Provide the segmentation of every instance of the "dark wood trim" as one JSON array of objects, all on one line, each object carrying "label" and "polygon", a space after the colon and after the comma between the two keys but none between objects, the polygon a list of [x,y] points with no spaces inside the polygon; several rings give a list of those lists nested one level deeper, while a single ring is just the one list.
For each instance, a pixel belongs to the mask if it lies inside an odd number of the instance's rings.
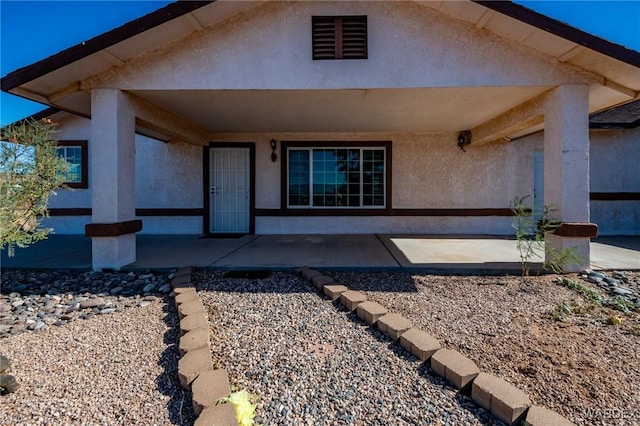
[{"label": "dark wood trim", "polygon": [[186,216],[197,217],[203,216],[204,212],[204,208],[136,208],[136,216],[143,217],[158,217],[162,216],[167,217]]},{"label": "dark wood trim", "polygon": [[640,192],[590,192],[590,200],[593,201],[640,201]]},{"label": "dark wood trim", "polygon": [[255,204],[256,182],[256,154],[255,143],[249,143],[250,155],[250,186],[251,184],[250,193],[250,216],[249,220],[250,230],[250,234],[255,234],[255,214],[256,208]]},{"label": "dark wood trim", "polygon": [[209,194],[210,176],[209,148],[249,148],[250,160],[250,189],[249,222],[249,234],[255,234],[255,223],[256,209],[255,204],[256,182],[256,146],[255,142],[211,142],[203,148],[203,204],[204,208],[203,221],[203,230],[204,234],[211,234],[210,223],[211,210]]},{"label": "dark wood trim", "polygon": [[511,217],[515,215],[512,210],[508,208],[479,208],[437,209],[377,209],[373,208],[351,209],[334,208],[330,209],[303,208],[295,209],[291,208],[287,209],[256,209],[256,216],[281,217],[330,216],[384,216],[407,217],[487,217],[494,216]]},{"label": "dark wood trim", "polygon": [[598,233],[598,225],[591,223],[563,223],[551,233],[559,236],[568,237],[593,238],[597,237]]},{"label": "dark wood trim", "polygon": [[[26,125],[32,122],[36,121],[40,121],[49,117],[59,112],[64,111],[59,108],[55,107],[49,107],[31,115],[15,121],[9,124],[9,126],[19,126]],[[26,100],[33,101],[25,96],[15,94],[14,95]]]},{"label": "dark wood trim", "polygon": [[[281,141],[281,149],[292,147],[315,148],[330,148],[334,147],[338,148],[349,147],[359,148],[376,147],[383,147],[390,148],[392,141],[325,141],[327,140],[319,141],[308,140],[310,141]],[[286,153],[286,150],[282,151]]]},{"label": "dark wood trim", "polygon": [[53,217],[68,216],[92,216],[92,208],[52,208],[48,210],[49,216]]},{"label": "dark wood trim", "polygon": [[39,121],[46,118],[50,117],[50,116],[62,111],[60,108],[54,107],[49,107],[45,109],[35,113],[30,116],[24,118],[12,124],[26,123],[32,121]]},{"label": "dark wood trim", "polygon": [[85,235],[88,237],[115,237],[123,235],[134,234],[142,229],[142,220],[130,220],[130,221],[111,223],[94,223],[85,225]]},{"label": "dark wood trim", "polygon": [[203,155],[203,161],[202,159],[203,169],[203,174],[202,172],[203,182],[202,188],[203,194],[203,207],[204,211],[203,218],[203,232],[205,235],[210,233],[210,199],[209,195],[210,175],[210,169],[209,148],[208,146],[204,146],[202,151]]},{"label": "dark wood trim", "polygon": [[508,208],[444,208],[440,209],[392,209],[392,216],[430,216],[437,217],[441,216],[458,217],[485,217],[490,216],[513,217],[514,213],[512,209]]},{"label": "dark wood trim", "polygon": [[14,88],[65,66],[153,28],[214,2],[214,1],[177,1],[148,14],[79,44],[75,45],[45,59],[12,72],[7,75],[0,80],[1,90],[6,92]]},{"label": "dark wood trim", "polygon": [[[198,217],[204,215],[204,208],[139,208],[135,210],[135,215],[139,217],[172,217],[185,216]],[[48,210],[51,217],[72,216],[92,216],[92,208],[53,208]]]},{"label": "dark wood trim", "polygon": [[385,143],[385,167],[386,197],[385,202],[386,210],[393,211],[392,200],[392,192],[393,160],[392,143],[393,142],[389,141]]},{"label": "dark wood trim", "polygon": [[637,67],[640,67],[640,53],[618,44],[613,43],[585,32],[576,28],[520,5],[507,1],[490,1],[472,0],[476,3],[530,25],[608,56]]},{"label": "dark wood trim", "polygon": [[[328,213],[337,210],[343,213],[336,216],[345,216],[347,211],[361,212],[371,210],[378,212],[378,214],[363,214],[364,215],[387,215],[392,210],[391,206],[392,200],[392,180],[393,170],[392,141],[281,141],[280,157],[281,159],[281,194],[280,211],[289,210],[293,212],[308,211],[313,210],[317,212],[328,212],[324,215],[335,215],[332,213]],[[295,148],[330,148],[334,147],[338,148],[349,147],[358,148],[385,147],[385,208],[338,209],[296,208],[287,208],[288,180],[288,175],[287,170],[288,162],[287,149],[292,147]],[[314,215],[314,216],[323,215],[315,213],[303,214],[285,214],[289,216]],[[380,212],[387,212],[387,214],[379,214]]]},{"label": "dark wood trim", "polygon": [[66,147],[72,147],[79,146],[81,149],[81,182],[65,182],[65,185],[70,188],[79,189],[88,189],[88,140],[59,140],[55,142],[57,146]]}]

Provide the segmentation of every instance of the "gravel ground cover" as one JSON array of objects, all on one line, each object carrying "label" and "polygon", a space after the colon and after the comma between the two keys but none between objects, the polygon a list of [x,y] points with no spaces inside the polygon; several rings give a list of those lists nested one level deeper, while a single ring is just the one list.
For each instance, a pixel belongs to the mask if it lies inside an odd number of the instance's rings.
[{"label": "gravel ground cover", "polygon": [[0,338],[13,334],[44,329],[50,326],[60,326],[78,319],[86,319],[96,315],[102,315],[120,311],[133,306],[145,307],[160,296],[171,292],[171,287],[165,275],[146,272],[137,274],[133,272],[125,273],[72,272],[68,270],[33,271],[23,270],[11,270],[3,272],[0,282]]},{"label": "gravel ground cover", "polygon": [[319,296],[311,286],[293,273],[274,273],[263,279],[229,279],[222,272],[198,271],[192,278],[204,303],[208,307],[212,333],[212,349],[215,367],[228,369],[232,386],[257,395],[256,424],[279,425],[319,424],[372,425],[406,424],[419,425],[460,425],[501,424],[432,374],[413,357],[381,333],[362,322],[353,314]]},{"label": "gravel ground cover", "polygon": [[[208,310],[211,323],[214,363],[229,370],[232,386],[257,394],[257,422],[265,424],[344,424],[355,425],[422,424],[451,425],[501,424],[446,384],[395,343],[342,308],[319,296],[312,287],[293,273],[273,273],[261,278],[228,278],[224,272],[196,271],[193,279]],[[22,386],[16,393],[0,396],[0,425],[131,425],[192,424],[194,419],[189,394],[181,389],[177,380],[177,317],[171,297],[166,294],[166,278],[160,274],[107,274],[63,272],[3,271],[0,295],[0,319],[5,326],[0,337],[0,352],[13,360],[11,372]],[[536,403],[554,409],[580,425],[640,425],[640,322],[638,315],[624,316],[621,326],[606,324],[612,310],[588,308],[583,295],[555,283],[552,276],[523,279],[519,277],[433,276],[400,273],[336,273],[333,277],[410,319],[415,325],[434,335],[447,347],[459,350],[477,362],[482,370],[499,375],[527,392]],[[564,302],[575,308],[564,321],[553,321],[550,314]],[[628,273],[625,286],[640,295],[640,273]],[[582,282],[606,296],[604,286]]]},{"label": "gravel ground cover", "polygon": [[[590,307],[585,298],[576,292],[557,284],[555,276],[533,277],[424,276],[405,274],[377,274],[339,273],[334,278],[366,293],[369,298],[410,319],[414,325],[435,336],[446,347],[460,351],[478,364],[481,370],[492,373],[507,380],[529,394],[534,402],[557,411],[579,425],[640,425],[640,321],[637,313],[623,317],[623,324],[615,326],[608,323],[607,318],[621,313],[607,309]],[[552,320],[551,313],[564,303],[573,306],[575,313],[560,321]],[[628,287],[640,295],[640,273],[628,273]],[[576,275],[568,277],[606,296],[606,292]]]},{"label": "gravel ground cover", "polygon": [[[13,309],[4,313],[6,323],[18,331],[0,336],[0,352],[13,362],[10,372],[21,385],[15,393],[0,396],[0,425],[149,425],[192,424],[194,419],[189,393],[183,391],[178,382],[177,365],[179,354],[177,349],[178,333],[177,315],[172,298],[158,291],[165,279],[154,279],[147,274],[140,282],[140,275],[64,272],[6,271],[2,273],[0,303]],[[123,289],[149,286],[144,280],[156,281],[155,290],[135,294],[121,295]],[[71,302],[78,297],[100,302],[83,309]],[[31,322],[25,327],[26,319],[39,318],[46,325],[38,329],[29,327],[38,322]],[[68,305],[72,312],[62,320]],[[12,306],[7,300],[23,301]],[[53,310],[44,307],[55,301]],[[111,295],[109,290],[114,288],[118,295]]]}]

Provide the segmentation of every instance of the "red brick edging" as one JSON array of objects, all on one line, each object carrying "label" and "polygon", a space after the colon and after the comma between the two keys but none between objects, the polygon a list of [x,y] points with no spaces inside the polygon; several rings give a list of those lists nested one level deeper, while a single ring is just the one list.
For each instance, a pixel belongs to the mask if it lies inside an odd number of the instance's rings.
[{"label": "red brick edging", "polygon": [[555,411],[534,405],[524,392],[501,378],[486,373],[482,373],[474,362],[457,351],[443,348],[434,337],[423,331],[413,327],[409,320],[395,313],[389,312],[384,306],[367,300],[365,294],[353,290],[316,270],[304,267],[297,270],[304,279],[312,284],[322,293],[333,301],[339,301],[349,311],[356,311],[357,315],[369,325],[376,327],[393,340],[399,340],[400,345],[422,361],[429,361],[433,372],[450,382],[458,389],[471,387],[471,397],[474,402],[500,420],[510,425],[519,424],[523,421],[524,426],[576,426]]},{"label": "red brick edging", "polygon": [[193,426],[219,425],[224,426],[238,426],[234,406],[230,404],[217,404],[220,398],[229,396],[231,392],[228,376],[226,369],[214,369],[211,356],[209,334],[209,325],[204,307],[195,289],[191,284],[192,267],[186,267],[178,270],[169,276],[175,296],[175,301],[180,321],[180,333],[179,348],[181,357],[178,363],[178,373],[181,386],[187,390],[191,390],[193,408],[197,418]]}]

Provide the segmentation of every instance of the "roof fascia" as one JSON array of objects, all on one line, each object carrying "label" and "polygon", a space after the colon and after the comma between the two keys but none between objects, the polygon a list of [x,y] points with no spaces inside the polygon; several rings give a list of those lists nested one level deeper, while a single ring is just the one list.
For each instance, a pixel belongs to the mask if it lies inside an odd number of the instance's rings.
[{"label": "roof fascia", "polygon": [[636,67],[640,67],[640,52],[633,50],[598,37],[520,5],[514,3],[510,1],[498,1],[472,0],[473,2],[543,30],[560,37]]},{"label": "roof fascia", "polygon": [[0,80],[1,90],[7,92],[16,87],[40,77],[46,74],[118,43],[164,23],[193,11],[216,1],[210,0],[208,1],[177,1],[144,16],[136,19],[84,42],[78,44],[28,66],[19,69],[8,74]]},{"label": "roof fascia", "polygon": [[633,122],[622,122],[624,123],[613,122],[609,123],[601,122],[590,123],[589,128],[594,129],[634,129],[640,126],[640,119]]},{"label": "roof fascia", "polygon": [[56,107],[48,107],[31,115],[18,120],[7,125],[2,127],[15,126],[30,122],[37,121],[50,117],[50,116],[62,111],[62,110]]}]

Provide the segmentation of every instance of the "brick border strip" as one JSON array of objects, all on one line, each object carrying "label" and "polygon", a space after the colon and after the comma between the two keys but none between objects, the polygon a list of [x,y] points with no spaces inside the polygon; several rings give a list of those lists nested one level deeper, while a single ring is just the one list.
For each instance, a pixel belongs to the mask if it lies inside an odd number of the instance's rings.
[{"label": "brick border strip", "polygon": [[238,422],[236,418],[234,406],[230,404],[216,404],[220,398],[229,396],[231,392],[227,369],[214,369],[210,351],[211,347],[209,336],[209,325],[205,309],[191,281],[192,267],[180,269],[169,275],[180,322],[180,331],[179,348],[181,357],[178,363],[178,374],[181,386],[185,389],[191,391],[193,408],[196,415],[194,426],[220,425],[225,426],[237,426]]},{"label": "brick border strip", "polygon": [[398,314],[390,312],[383,306],[375,302],[368,301],[364,293],[352,290],[343,284],[335,282],[332,278],[308,267],[297,268],[303,279],[311,284],[333,302],[338,300],[350,312],[356,312],[357,316],[371,326],[376,327],[394,341],[399,341],[400,345],[422,361],[430,361],[431,371],[450,382],[459,390],[471,390],[471,399],[479,406],[485,409],[498,419],[510,425],[522,424],[526,426],[575,426],[572,422],[554,411],[533,404],[527,394],[508,382],[493,375],[481,372],[476,363],[459,352],[441,347],[440,343],[432,336],[421,330],[413,327],[410,321]]}]

